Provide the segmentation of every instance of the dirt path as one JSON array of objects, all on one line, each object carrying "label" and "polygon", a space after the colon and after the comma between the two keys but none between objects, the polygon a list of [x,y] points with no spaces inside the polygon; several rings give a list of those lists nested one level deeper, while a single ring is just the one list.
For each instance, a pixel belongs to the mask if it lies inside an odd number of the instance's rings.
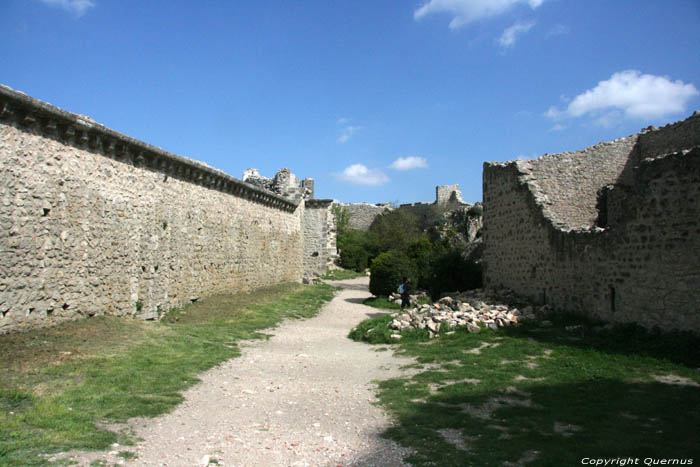
[{"label": "dirt path", "polygon": [[[394,357],[391,351],[377,352],[377,348],[348,340],[347,335],[351,328],[375,312],[360,303],[369,296],[366,278],[334,283],[345,288],[315,318],[299,321],[289,321],[273,331],[274,336],[265,342],[256,342],[244,347],[242,356],[224,363],[201,376],[202,382],[185,393],[185,401],[171,413],[155,419],[134,420],[131,424],[141,442],[136,446],[114,446],[109,453],[81,453],[74,459],[84,466],[95,460],[131,465],[194,466],[217,462],[226,466],[400,466],[403,451],[396,445],[380,438],[379,434],[391,424],[384,412],[374,405],[374,380],[387,379],[401,374],[398,367],[411,362]],[[126,461],[117,455],[121,450],[136,453],[136,461]]]}]

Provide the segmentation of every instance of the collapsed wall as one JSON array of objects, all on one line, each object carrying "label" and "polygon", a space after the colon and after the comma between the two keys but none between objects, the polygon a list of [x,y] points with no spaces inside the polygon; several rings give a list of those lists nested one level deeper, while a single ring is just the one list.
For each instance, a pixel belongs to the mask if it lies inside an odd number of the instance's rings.
[{"label": "collapsed wall", "polygon": [[484,164],[483,182],[484,204],[484,282],[489,289],[508,288],[537,302],[615,322],[635,322],[649,328],[700,330],[700,239],[700,113],[684,121],[572,153],[545,156],[536,160]]},{"label": "collapsed wall", "polygon": [[101,126],[89,118],[64,111],[0,85],[0,236],[3,247],[0,257],[0,333],[94,315],[105,314],[155,319],[166,310],[208,295],[245,291],[278,283],[301,280],[305,275],[305,234],[324,223],[304,223],[304,203],[260,189],[196,161],[174,155]]}]

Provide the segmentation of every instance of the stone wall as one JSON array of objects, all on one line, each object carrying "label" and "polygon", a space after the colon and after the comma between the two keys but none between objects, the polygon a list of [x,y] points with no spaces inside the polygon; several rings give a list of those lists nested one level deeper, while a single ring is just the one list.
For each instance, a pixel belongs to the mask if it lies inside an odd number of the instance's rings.
[{"label": "stone wall", "polygon": [[459,188],[459,184],[452,185],[436,186],[436,204],[463,203],[464,203],[462,196],[461,190]]},{"label": "stone wall", "polygon": [[337,203],[337,206],[346,209],[350,215],[349,222],[349,226],[354,229],[367,231],[375,218],[378,215],[393,209],[391,203],[367,204],[369,203]]},{"label": "stone wall", "polygon": [[323,276],[329,268],[333,268],[337,258],[336,235],[336,220],[332,210],[333,200],[307,200],[305,204],[304,217],[304,269],[305,279],[309,280],[316,276]]},{"label": "stone wall", "polygon": [[[434,202],[420,202],[400,205],[398,209],[407,209],[416,215],[421,219],[435,216],[436,211],[452,210],[464,207],[469,208],[470,204],[464,202],[461,192],[459,188],[459,184],[439,186],[436,187],[436,198]],[[337,205],[346,209],[350,215],[349,224],[351,228],[364,231],[368,230],[375,218],[382,213],[395,209],[391,203],[381,203],[375,204],[361,203],[353,204],[337,203]]]},{"label": "stone wall", "polygon": [[[546,156],[537,161],[517,161],[485,164],[483,176],[484,198],[484,279],[488,289],[506,287],[539,303],[548,303],[559,309],[582,313],[613,322],[635,322],[650,328],[700,330],[700,234],[700,134],[697,130],[700,116],[696,114],[684,122],[601,145],[575,153]],[[605,212],[603,228],[592,224],[600,215],[595,205]],[[603,190],[598,200],[591,195],[612,180],[617,182]],[[595,171],[600,163],[605,167],[604,174],[585,174],[586,169]],[[573,200],[572,191],[587,200],[585,205]],[[579,160],[586,154],[592,156],[592,163]],[[588,186],[574,188],[572,179]],[[620,156],[628,146],[627,161]],[[609,161],[605,157],[605,147],[610,150]],[[574,175],[567,174],[567,167],[573,167]]]},{"label": "stone wall", "polygon": [[154,319],[168,309],[208,295],[242,291],[288,281],[300,281],[304,275],[305,235],[328,222],[305,223],[303,204],[250,185],[197,161],[177,156],[106,128],[86,117],[69,113],[0,85],[0,276],[0,333],[88,316],[106,314]]}]

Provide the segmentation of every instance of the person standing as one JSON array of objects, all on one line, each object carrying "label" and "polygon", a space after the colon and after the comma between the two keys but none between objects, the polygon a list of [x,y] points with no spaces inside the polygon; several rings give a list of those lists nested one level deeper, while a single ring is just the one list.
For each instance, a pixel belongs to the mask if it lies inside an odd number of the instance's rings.
[{"label": "person standing", "polygon": [[405,308],[410,308],[410,299],[409,290],[411,281],[410,277],[404,277],[403,283],[399,286],[401,298],[401,311]]}]

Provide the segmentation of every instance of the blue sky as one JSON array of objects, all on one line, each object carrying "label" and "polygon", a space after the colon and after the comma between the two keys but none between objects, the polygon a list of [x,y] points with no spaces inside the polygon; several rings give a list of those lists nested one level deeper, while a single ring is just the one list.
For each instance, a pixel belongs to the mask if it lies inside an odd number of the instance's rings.
[{"label": "blue sky", "polygon": [[649,125],[661,125],[685,118],[700,106],[700,2],[696,0],[337,0],[233,1],[137,0],[0,0],[0,82],[71,112],[82,113],[115,130],[183,156],[201,160],[238,178],[251,166],[270,178],[280,167],[288,167],[299,177],[316,178],[316,198],[334,198],[346,202],[410,202],[434,200],[435,186],[459,183],[466,201],[480,201],[482,162],[538,157],[543,154],[577,150],[596,143],[632,134]]}]

